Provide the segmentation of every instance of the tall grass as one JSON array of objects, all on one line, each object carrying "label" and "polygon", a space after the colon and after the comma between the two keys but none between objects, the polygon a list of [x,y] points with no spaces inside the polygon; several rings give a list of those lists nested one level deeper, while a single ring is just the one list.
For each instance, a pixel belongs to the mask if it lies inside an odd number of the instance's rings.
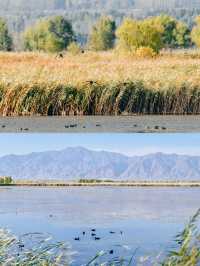
[{"label": "tall grass", "polygon": [[123,83],[103,84],[98,83],[90,84],[86,84],[79,88],[71,87],[73,86],[52,84],[48,85],[42,84],[28,85],[24,87],[20,85],[13,88],[6,88],[0,85],[0,114],[4,116],[19,115],[104,115],[135,114],[200,114],[200,87],[189,88],[184,84],[178,88],[170,88],[163,90],[146,88],[143,82],[136,82],[128,81]]},{"label": "tall grass", "polygon": [[152,59],[139,59],[128,55],[119,56],[112,52],[105,53],[88,53],[75,56],[68,54],[62,59],[58,59],[51,55],[30,53],[8,54],[0,54],[0,115],[8,116],[15,115],[106,115],[133,114],[200,114],[200,65],[199,58],[194,56],[194,53],[189,53],[162,54],[156,58]]},{"label": "tall grass", "polygon": [[56,266],[60,265],[64,266],[68,266],[70,262],[70,252],[66,244],[59,242],[56,243],[52,242],[51,237],[38,233],[24,235],[18,238],[12,235],[9,231],[1,229],[0,232],[0,265],[5,266]]},{"label": "tall grass", "polygon": [[191,218],[189,222],[185,228],[181,233],[177,235],[175,240],[178,246],[177,250],[174,250],[170,251],[168,256],[164,262],[163,261],[162,266],[195,266],[200,264],[200,235],[197,224],[199,216],[200,216],[200,208],[195,215]]}]

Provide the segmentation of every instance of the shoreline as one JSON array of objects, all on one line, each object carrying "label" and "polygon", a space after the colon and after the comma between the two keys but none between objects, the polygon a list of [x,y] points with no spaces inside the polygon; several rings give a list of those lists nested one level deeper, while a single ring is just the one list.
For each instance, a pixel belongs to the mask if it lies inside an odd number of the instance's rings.
[{"label": "shoreline", "polygon": [[175,182],[171,181],[150,181],[152,182],[144,181],[138,181],[110,182],[87,182],[83,183],[79,182],[56,182],[40,181],[36,182],[30,181],[31,182],[25,181],[23,182],[17,181],[12,184],[7,184],[0,185],[0,187],[7,187],[5,186],[12,187],[200,187],[200,181],[179,181]]},{"label": "shoreline", "polygon": [[10,117],[0,117],[0,133],[98,133],[113,133],[111,132],[120,133],[187,133],[185,132],[191,133],[200,132],[200,115],[126,115],[122,115],[120,116],[50,116]]}]

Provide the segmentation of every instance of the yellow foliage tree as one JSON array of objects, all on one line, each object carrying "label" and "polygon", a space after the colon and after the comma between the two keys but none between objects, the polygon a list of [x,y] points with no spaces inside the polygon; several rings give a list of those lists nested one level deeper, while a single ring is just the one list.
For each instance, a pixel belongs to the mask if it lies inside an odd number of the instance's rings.
[{"label": "yellow foliage tree", "polygon": [[141,21],[135,20],[128,18],[129,19],[125,19],[121,26],[118,29],[116,34],[118,38],[118,43],[119,47],[121,47],[130,51],[136,50],[141,47],[147,47],[152,48],[157,54],[163,45],[162,42],[161,30],[156,26],[151,23],[152,22],[147,20]]},{"label": "yellow foliage tree", "polygon": [[196,44],[196,46],[200,48],[200,17],[199,15],[196,19],[196,27],[195,25],[191,33],[191,37],[194,44]]}]

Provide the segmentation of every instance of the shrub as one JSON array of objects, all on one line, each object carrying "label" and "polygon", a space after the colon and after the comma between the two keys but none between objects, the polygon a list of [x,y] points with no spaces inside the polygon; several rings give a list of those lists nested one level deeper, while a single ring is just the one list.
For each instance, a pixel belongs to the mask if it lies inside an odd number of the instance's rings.
[{"label": "shrub", "polygon": [[137,49],[135,53],[136,56],[140,58],[153,58],[157,55],[156,54],[152,48],[148,47],[141,47]]},{"label": "shrub", "polygon": [[78,55],[82,52],[81,47],[75,42],[71,42],[73,43],[70,43],[67,50],[70,54],[74,55]]}]

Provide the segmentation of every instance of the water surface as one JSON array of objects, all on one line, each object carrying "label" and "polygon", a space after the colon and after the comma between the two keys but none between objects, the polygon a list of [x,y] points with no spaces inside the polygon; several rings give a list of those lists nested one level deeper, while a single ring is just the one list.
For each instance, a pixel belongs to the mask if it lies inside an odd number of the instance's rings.
[{"label": "water surface", "polygon": [[[50,233],[57,240],[67,241],[71,246],[72,250],[77,252],[73,257],[73,266],[83,265],[99,251],[102,250],[107,251],[114,250],[114,255],[108,255],[109,258],[116,257],[119,253],[125,256],[133,254],[135,249],[138,248],[137,255],[153,255],[170,248],[174,246],[173,240],[175,234],[181,230],[189,217],[194,214],[200,205],[200,188],[114,188],[110,187],[86,188],[62,188],[2,187],[0,190],[0,226],[9,229],[17,235],[29,232],[41,232]],[[100,240],[96,241],[91,235],[91,229],[96,229],[96,233]],[[80,241],[75,241],[74,237],[80,237]],[[85,231],[86,235],[81,234]]]}]

